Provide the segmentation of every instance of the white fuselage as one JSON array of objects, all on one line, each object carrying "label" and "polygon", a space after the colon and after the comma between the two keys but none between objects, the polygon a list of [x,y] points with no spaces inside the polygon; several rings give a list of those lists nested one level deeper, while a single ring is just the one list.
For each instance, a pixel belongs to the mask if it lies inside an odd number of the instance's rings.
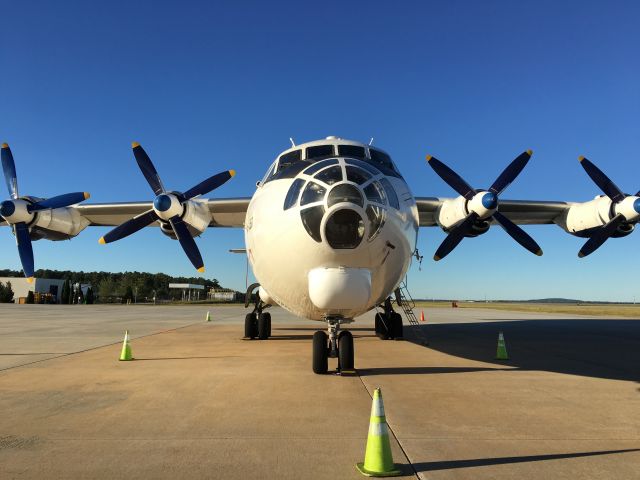
[{"label": "white fuselage", "polygon": [[[404,180],[398,175],[372,174],[376,169],[369,169],[367,180],[350,181],[347,176],[347,167],[353,172],[355,161],[335,155],[330,166],[307,175],[304,170],[282,178],[267,179],[260,184],[248,207],[245,225],[245,238],[248,257],[257,280],[273,301],[296,315],[315,320],[322,320],[330,316],[336,316],[349,320],[368,311],[385,300],[395,290],[406,274],[416,247],[418,227],[418,214],[415,200]],[[313,177],[331,168],[342,173],[342,179],[331,179],[327,184]],[[302,211],[314,208],[319,212],[312,227],[304,226]],[[379,188],[386,180],[386,194],[382,191],[382,200],[371,201],[372,182]],[[379,221],[371,221],[373,211],[383,216],[383,225],[378,228]],[[357,218],[363,219],[352,229],[347,222]],[[398,203],[391,201],[388,189],[392,187]],[[363,196],[359,201],[356,193],[349,199],[354,187]],[[354,285],[363,278],[371,284]],[[289,193],[295,181],[301,187]],[[316,191],[305,191],[313,183]],[[341,244],[343,235],[352,235]],[[346,222],[335,228],[337,221]],[[348,243],[352,237],[356,238],[352,245]],[[329,283],[313,285],[317,281]],[[288,208],[283,208],[288,197]]]}]

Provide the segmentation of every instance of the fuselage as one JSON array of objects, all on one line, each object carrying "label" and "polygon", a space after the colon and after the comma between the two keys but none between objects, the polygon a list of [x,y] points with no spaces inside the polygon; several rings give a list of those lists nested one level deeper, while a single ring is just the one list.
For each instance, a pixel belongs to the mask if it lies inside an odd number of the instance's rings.
[{"label": "fuselage", "polygon": [[416,247],[418,227],[418,214],[415,199],[387,153],[361,143],[330,137],[325,140],[306,143],[283,152],[272,165],[258,188],[249,205],[245,222],[245,238],[248,258],[256,278],[274,302],[299,316],[315,320],[335,316],[350,320],[380,304],[395,290],[406,274]]}]

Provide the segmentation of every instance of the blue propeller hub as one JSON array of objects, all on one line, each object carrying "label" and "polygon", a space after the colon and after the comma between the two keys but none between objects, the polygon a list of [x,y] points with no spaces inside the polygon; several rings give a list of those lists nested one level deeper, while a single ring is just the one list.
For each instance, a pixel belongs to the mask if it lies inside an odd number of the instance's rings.
[{"label": "blue propeller hub", "polygon": [[4,201],[0,204],[0,215],[6,218],[12,216],[15,212],[15,205],[12,201],[8,200]]},{"label": "blue propeller hub", "polygon": [[640,214],[640,198],[639,198],[635,200],[633,204],[633,207],[636,212]]},{"label": "blue propeller hub", "polygon": [[497,195],[492,192],[488,192],[483,195],[482,200],[481,199],[482,204],[486,209],[491,210],[496,208],[498,203],[498,199]]},{"label": "blue propeller hub", "polygon": [[161,194],[156,197],[154,201],[154,208],[159,212],[166,212],[172,205],[172,198],[165,194]]}]

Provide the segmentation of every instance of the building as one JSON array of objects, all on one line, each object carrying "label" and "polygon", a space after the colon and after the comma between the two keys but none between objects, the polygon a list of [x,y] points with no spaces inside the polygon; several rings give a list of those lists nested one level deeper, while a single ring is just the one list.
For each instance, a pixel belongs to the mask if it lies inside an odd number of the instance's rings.
[{"label": "building", "polygon": [[29,283],[26,278],[20,277],[0,277],[0,281],[4,284],[10,281],[14,296],[14,303],[25,303],[29,291],[34,292],[36,303],[60,303],[64,280],[50,279],[46,279],[34,277],[33,282]]},{"label": "building", "polygon": [[205,290],[205,288],[203,285],[175,283],[171,283],[168,285],[169,289],[178,289],[182,290],[182,301],[188,302],[200,300],[200,291]]},{"label": "building", "polygon": [[208,297],[209,301],[220,302],[231,302],[237,300],[237,292],[231,289],[219,288],[210,288],[208,293]]}]

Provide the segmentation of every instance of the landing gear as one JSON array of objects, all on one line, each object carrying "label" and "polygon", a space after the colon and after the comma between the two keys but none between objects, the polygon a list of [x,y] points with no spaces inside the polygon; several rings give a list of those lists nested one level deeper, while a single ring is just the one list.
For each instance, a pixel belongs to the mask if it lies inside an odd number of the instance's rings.
[{"label": "landing gear", "polygon": [[394,339],[399,339],[403,338],[403,327],[401,315],[393,310],[390,298],[385,301],[384,308],[384,313],[376,313],[375,318],[375,332],[378,337],[383,340]]},{"label": "landing gear", "polygon": [[327,317],[328,329],[328,334],[323,331],[314,332],[313,339],[312,366],[315,374],[326,374],[328,371],[328,358],[338,358],[338,372],[342,373],[354,370],[354,346],[352,333],[348,331],[340,331],[340,324],[345,320],[337,317]]},{"label": "landing gear", "polygon": [[[259,297],[257,297],[253,311],[245,316],[245,323],[244,334],[245,338],[252,339],[257,338],[261,340],[267,340],[271,335],[271,314],[263,312],[269,305],[262,302]],[[258,283],[251,285],[247,291],[245,303],[245,309],[249,305],[252,293],[259,285]]]}]

